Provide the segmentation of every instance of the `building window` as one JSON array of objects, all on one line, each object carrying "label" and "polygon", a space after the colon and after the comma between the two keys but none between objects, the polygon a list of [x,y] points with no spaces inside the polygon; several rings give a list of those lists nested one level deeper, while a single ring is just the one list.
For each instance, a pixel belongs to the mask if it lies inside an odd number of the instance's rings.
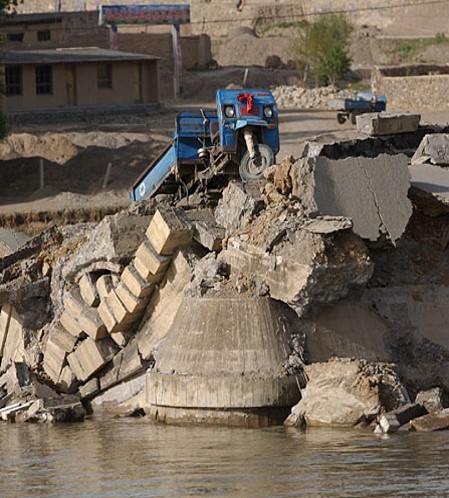
[{"label": "building window", "polygon": [[5,69],[5,93],[9,96],[22,95],[22,67],[18,66],[7,66]]},{"label": "building window", "polygon": [[112,88],[112,63],[98,63],[97,72],[97,85],[99,89],[104,88]]},{"label": "building window", "polygon": [[41,31],[37,31],[37,40],[40,42],[50,41],[51,39],[51,34],[50,30],[39,30]]},{"label": "building window", "polygon": [[23,32],[19,32],[17,33],[7,33],[7,41],[14,42],[23,42],[24,33]]},{"label": "building window", "polygon": [[47,95],[52,94],[53,90],[52,89],[52,67],[49,65],[36,66],[36,95]]}]

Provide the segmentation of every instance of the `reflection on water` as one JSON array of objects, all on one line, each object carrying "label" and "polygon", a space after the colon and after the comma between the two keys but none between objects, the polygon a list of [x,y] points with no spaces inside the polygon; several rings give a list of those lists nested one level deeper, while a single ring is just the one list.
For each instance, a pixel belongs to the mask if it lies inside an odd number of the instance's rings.
[{"label": "reflection on water", "polygon": [[276,428],[257,430],[199,427],[173,427],[154,424],[146,418],[88,421],[82,424],[59,426],[25,424],[21,425],[0,424],[0,444],[2,451],[0,466],[0,497],[176,497],[180,496],[247,497],[326,497],[449,496],[449,432],[427,434],[411,433],[381,439],[370,432],[318,429],[301,432],[295,429]]}]

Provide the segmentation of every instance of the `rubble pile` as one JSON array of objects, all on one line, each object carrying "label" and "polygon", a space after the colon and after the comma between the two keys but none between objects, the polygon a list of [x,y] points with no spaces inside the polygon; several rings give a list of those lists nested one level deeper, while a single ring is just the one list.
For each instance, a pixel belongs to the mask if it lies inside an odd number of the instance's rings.
[{"label": "rubble pile", "polygon": [[335,98],[345,99],[346,98],[354,98],[355,92],[351,90],[340,90],[332,85],[323,87],[309,88],[298,86],[281,85],[271,89],[272,92],[280,109],[297,108],[303,109],[328,110],[328,100]]},{"label": "rubble pile", "polygon": [[[417,181],[412,169],[428,165],[408,164],[424,136],[432,133],[429,126],[413,135],[394,118],[372,116],[385,128],[399,126],[397,134],[377,136],[356,134],[340,142],[330,137],[305,144],[300,159],[289,158],[265,171],[265,180],[245,183],[230,181],[217,204],[194,203],[194,197],[175,204],[169,195],[148,201],[95,223],[83,223],[52,228],[31,239],[16,237],[0,260],[0,416],[7,421],[52,421],[81,420],[86,414],[103,410],[126,413],[142,410],[154,419],[167,422],[187,421],[258,427],[282,423],[288,416],[287,425],[365,425],[382,432],[410,429],[425,430],[447,426],[446,402],[449,391],[449,338],[447,334],[448,214],[442,199]],[[444,157],[428,148],[433,157]]]}]

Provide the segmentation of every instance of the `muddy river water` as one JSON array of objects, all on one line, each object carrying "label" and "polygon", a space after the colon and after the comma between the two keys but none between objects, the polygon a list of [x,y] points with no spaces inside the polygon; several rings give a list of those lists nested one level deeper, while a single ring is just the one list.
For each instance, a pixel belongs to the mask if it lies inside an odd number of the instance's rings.
[{"label": "muddy river water", "polygon": [[449,495],[449,431],[428,434],[416,433],[379,437],[370,432],[351,430],[308,429],[305,433],[296,429],[274,428],[257,430],[199,427],[173,427],[154,424],[146,418],[89,420],[81,424],[61,426],[0,423],[0,498],[51,497],[231,497],[235,498],[274,497],[381,497],[400,496],[441,497]]}]

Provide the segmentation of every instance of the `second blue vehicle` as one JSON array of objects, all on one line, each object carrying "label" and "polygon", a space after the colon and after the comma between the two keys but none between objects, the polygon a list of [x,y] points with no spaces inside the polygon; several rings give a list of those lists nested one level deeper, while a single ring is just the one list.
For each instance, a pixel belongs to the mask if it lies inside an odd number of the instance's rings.
[{"label": "second blue vehicle", "polygon": [[130,194],[131,202],[140,201],[153,196],[157,193],[171,193],[181,198],[199,189],[212,188],[225,176],[241,177],[243,181],[262,179],[264,169],[275,163],[276,155],[279,151],[279,134],[278,113],[274,97],[269,90],[226,89],[216,91],[216,109],[179,112],[176,118],[173,143],[165,149],[159,157],[151,163],[133,185]]}]

